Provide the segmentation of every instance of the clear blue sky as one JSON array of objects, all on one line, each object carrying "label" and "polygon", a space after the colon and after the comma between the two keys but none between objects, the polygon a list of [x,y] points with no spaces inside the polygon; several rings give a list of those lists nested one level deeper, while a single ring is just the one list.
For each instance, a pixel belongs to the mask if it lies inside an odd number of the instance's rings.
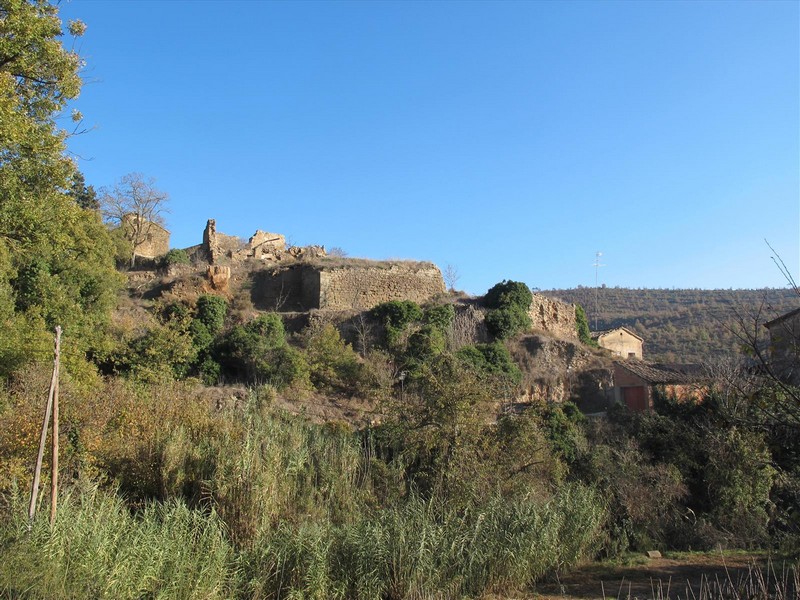
[{"label": "clear blue sky", "polygon": [[248,237],[257,229],[283,233],[295,244],[337,246],[358,257],[418,259],[458,267],[459,287],[477,295],[501,279],[514,279],[542,289],[595,284],[594,253],[603,251],[600,281],[610,286],[732,288],[785,286],[763,239],[773,244],[797,278],[800,250],[800,3],[790,2],[114,2],[74,0],[61,6],[62,19],[82,19],[89,27],[78,48],[87,62],[84,89],[76,104],[93,130],[69,141],[88,182],[99,188],[132,171],[152,176],[171,199],[172,247],[199,244],[207,218],[216,218],[218,231]]}]

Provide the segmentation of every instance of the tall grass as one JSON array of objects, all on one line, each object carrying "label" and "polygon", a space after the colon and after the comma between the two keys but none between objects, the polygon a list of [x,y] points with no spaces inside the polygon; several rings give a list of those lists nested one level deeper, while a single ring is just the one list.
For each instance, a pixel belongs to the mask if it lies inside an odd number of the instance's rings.
[{"label": "tall grass", "polygon": [[53,528],[39,518],[29,531],[22,500],[16,499],[0,522],[0,598],[134,598],[351,599],[460,598],[521,588],[592,553],[606,515],[598,495],[582,485],[565,485],[547,501],[537,494],[526,497],[485,494],[456,501],[438,495],[431,499],[406,494],[401,465],[379,459],[372,446],[343,425],[316,425],[273,409],[270,389],[254,391],[244,407],[210,413],[198,404],[187,406],[186,417],[164,410],[161,427],[142,416],[135,397],[124,396],[126,435],[113,429],[114,419],[105,428],[113,443],[97,445],[97,464],[106,466],[106,475],[124,482],[127,502],[113,491],[90,486],[62,493],[58,520]]},{"label": "tall grass", "polygon": [[68,491],[60,497],[58,518],[51,528],[44,512],[29,526],[21,499],[12,502],[12,511],[0,530],[0,594],[10,598],[75,599],[122,599],[153,598],[176,599],[220,599],[232,597],[235,573],[233,553],[220,521],[214,513],[204,514],[189,509],[181,502],[150,504],[134,516],[118,496],[91,487],[80,491]]},{"label": "tall grass", "polygon": [[499,498],[459,513],[435,502],[412,498],[397,506],[379,511],[355,523],[336,526],[329,523],[282,525],[263,539],[245,556],[244,565],[248,598],[456,598],[523,588],[547,573],[568,565],[592,553],[605,514],[595,494],[584,487],[566,487],[548,503],[527,499],[510,502]]},{"label": "tall grass", "polygon": [[280,521],[320,521],[346,522],[359,517],[370,494],[364,475],[364,459],[360,445],[348,428],[315,425],[298,418],[285,415],[271,407],[271,391],[263,389],[252,394],[244,408],[231,411],[223,416],[227,424],[211,432],[178,428],[165,439],[161,453],[162,473],[169,496],[185,496],[191,502],[213,506],[228,527],[231,537],[238,546],[245,547]]}]

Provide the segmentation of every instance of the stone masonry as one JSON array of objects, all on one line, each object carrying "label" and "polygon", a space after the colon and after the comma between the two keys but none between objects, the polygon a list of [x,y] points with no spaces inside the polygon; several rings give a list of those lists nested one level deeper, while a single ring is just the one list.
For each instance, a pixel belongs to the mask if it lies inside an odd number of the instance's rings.
[{"label": "stone masonry", "polygon": [[312,264],[304,263],[266,269],[254,274],[253,283],[254,304],[261,310],[296,311],[307,311],[313,309],[344,310],[367,310],[383,302],[394,300],[410,300],[420,303],[424,303],[445,292],[443,278],[438,268],[431,263],[406,261],[380,262],[355,259],[347,259],[329,264],[323,259]]},{"label": "stone masonry", "polygon": [[369,309],[383,302],[395,300],[409,300],[419,303],[424,303],[437,296],[444,294],[446,290],[441,272],[433,263],[404,261],[378,263],[370,261],[351,261],[347,265],[323,268],[318,271],[319,279],[319,308],[340,310],[349,309]]},{"label": "stone masonry", "polygon": [[216,264],[227,259],[234,261],[241,261],[253,258],[263,260],[279,261],[286,248],[286,241],[283,235],[258,230],[246,243],[239,237],[227,235],[217,232],[215,220],[209,219],[203,235],[203,246],[210,264]]},{"label": "stone masonry", "polygon": [[562,302],[534,292],[529,312],[532,322],[532,328],[548,332],[554,336],[571,339],[576,339],[577,335],[575,311],[575,305]]}]

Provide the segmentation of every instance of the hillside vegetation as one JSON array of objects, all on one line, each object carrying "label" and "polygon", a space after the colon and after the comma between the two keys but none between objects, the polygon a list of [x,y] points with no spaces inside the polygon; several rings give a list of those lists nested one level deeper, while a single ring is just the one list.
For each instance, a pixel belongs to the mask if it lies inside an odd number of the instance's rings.
[{"label": "hillside vegetation", "polygon": [[[55,118],[80,89],[79,57],[64,47],[57,7],[46,2],[0,1],[0,439],[0,597],[24,599],[343,599],[478,598],[529,590],[544,577],[565,572],[581,561],[652,549],[766,548],[800,555],[800,390],[754,370],[729,372],[700,404],[659,398],[654,412],[632,413],[617,405],[604,420],[589,419],[546,386],[520,410],[507,410],[535,381],[576,371],[606,358],[570,340],[549,341],[530,331],[531,292],[523,282],[503,281],[489,290],[483,300],[458,305],[445,297],[424,305],[398,299],[346,317],[314,310],[300,327],[286,327],[286,316],[249,303],[247,293],[165,283],[171,264],[186,264],[188,257],[168,253],[151,275],[129,270],[127,296],[114,264],[136,262],[117,229],[107,227],[65,148]],[[50,496],[44,492],[32,517],[26,511],[46,398],[57,397],[61,406],[52,410],[58,462],[46,451],[41,489],[58,479],[57,510],[49,520]],[[364,408],[363,420],[314,422],[304,408],[355,400]],[[60,377],[53,377],[53,331],[62,326]],[[74,21],[67,30],[78,37],[85,27]]]},{"label": "hillside vegetation", "polygon": [[728,290],[676,289],[643,289],[602,287],[597,292],[597,306],[595,302],[595,288],[579,287],[572,289],[553,289],[541,293],[584,307],[592,330],[605,330],[620,326],[629,328],[644,339],[645,359],[656,362],[704,362],[724,356],[741,354],[742,340],[738,337],[743,319],[754,331],[754,319],[762,323],[798,308],[800,299],[792,289]]}]

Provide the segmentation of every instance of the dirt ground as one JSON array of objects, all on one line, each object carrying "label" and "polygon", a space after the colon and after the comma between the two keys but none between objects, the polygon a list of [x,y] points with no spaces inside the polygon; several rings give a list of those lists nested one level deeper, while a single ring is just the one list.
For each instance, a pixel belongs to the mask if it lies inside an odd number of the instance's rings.
[{"label": "dirt ground", "polygon": [[[650,559],[645,556],[631,557],[625,564],[593,563],[571,570],[567,575],[537,584],[536,588],[528,594],[512,597],[521,600],[593,600],[597,599],[638,600],[715,600],[722,597],[718,592],[721,586],[734,586],[740,590],[740,596],[723,596],[727,597],[756,597],[746,593],[761,590],[768,584],[771,598],[782,600],[795,600],[800,598],[796,570],[791,572],[789,564],[781,561],[770,561],[764,555],[707,553],[709,554],[679,554]],[[780,594],[775,594],[775,579],[779,582]]]}]

